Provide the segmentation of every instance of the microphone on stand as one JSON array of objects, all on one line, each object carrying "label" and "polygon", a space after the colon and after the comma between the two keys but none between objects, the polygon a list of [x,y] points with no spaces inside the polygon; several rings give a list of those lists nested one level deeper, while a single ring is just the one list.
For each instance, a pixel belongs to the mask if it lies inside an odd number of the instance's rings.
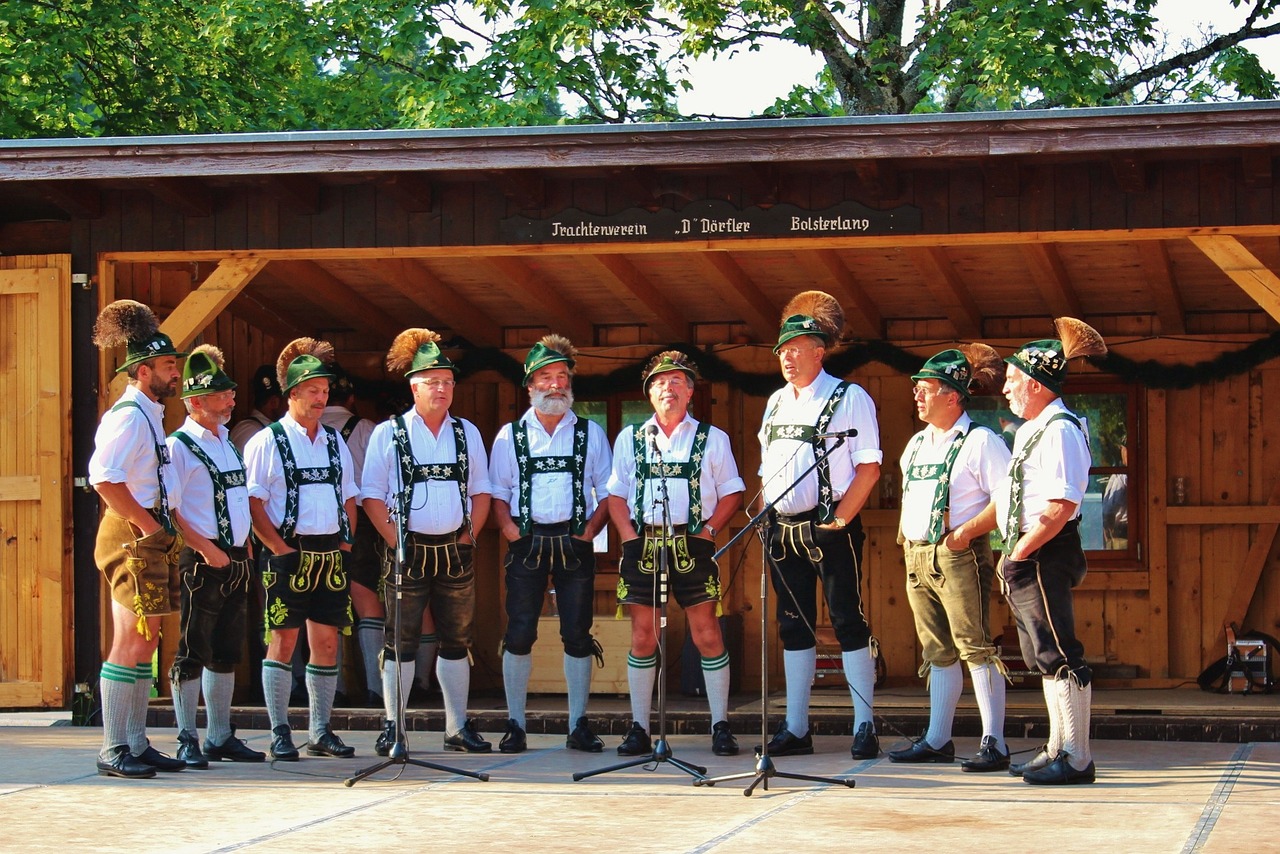
[{"label": "microphone on stand", "polygon": [[[652,454],[660,465],[664,465],[663,458],[657,443],[657,438],[659,429],[656,424],[649,424],[645,431]],[[665,572],[659,572],[658,587],[657,593],[659,606],[667,602],[668,590],[668,579]],[[665,471],[661,477],[660,481],[662,493],[660,500],[665,504],[667,500]],[[668,544],[665,539],[666,529],[664,524],[664,537],[662,548],[666,548]],[[663,613],[662,620],[665,625],[665,613]]]},{"label": "microphone on stand", "polygon": [[661,463],[662,460],[661,454],[657,444],[657,438],[659,429],[656,424],[650,424],[646,429],[646,435],[648,439],[649,447]]},{"label": "microphone on stand", "polygon": [[856,437],[858,434],[858,430],[854,428],[850,428],[845,430],[822,433],[813,435],[813,439],[825,439],[848,438]]}]

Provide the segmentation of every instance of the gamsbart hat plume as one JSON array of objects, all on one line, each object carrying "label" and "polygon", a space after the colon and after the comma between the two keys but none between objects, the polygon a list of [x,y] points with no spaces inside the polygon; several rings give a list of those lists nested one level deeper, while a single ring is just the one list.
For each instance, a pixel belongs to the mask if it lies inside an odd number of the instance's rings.
[{"label": "gamsbart hat plume", "polygon": [[332,379],[334,375],[329,366],[335,359],[335,350],[329,342],[307,337],[293,339],[283,350],[276,362],[277,379],[284,394],[288,393],[292,388],[309,379],[322,378]]},{"label": "gamsbart hat plume", "polygon": [[126,345],[126,359],[115,371],[120,372],[137,363],[161,356],[171,355],[177,357],[186,355],[175,348],[169,336],[159,331],[159,323],[155,315],[148,306],[133,300],[124,299],[112,302],[102,309],[95,323],[93,333],[93,343],[102,350]]},{"label": "gamsbart hat plume", "polygon": [[642,374],[642,387],[647,394],[651,380],[657,375],[672,371],[681,371],[686,374],[691,384],[696,383],[699,378],[697,367],[686,353],[676,350],[669,350],[656,355],[649,360]]},{"label": "gamsbart hat plume", "polygon": [[197,396],[201,396],[234,389],[238,386],[224,371],[225,362],[223,353],[218,347],[208,344],[202,344],[193,349],[189,354],[184,365],[181,397],[184,399]]},{"label": "gamsbart hat plume", "polygon": [[432,330],[424,328],[411,328],[405,330],[395,337],[386,357],[387,370],[395,374],[402,374],[407,377],[423,371],[435,369],[449,369],[457,376],[460,372],[458,366],[443,353],[438,346],[442,336]]},{"label": "gamsbart hat plume", "polygon": [[975,342],[957,347],[964,356],[970,367],[969,395],[995,394],[1003,383],[1004,362],[997,350],[986,344]]},{"label": "gamsbart hat plume", "polygon": [[1045,339],[1029,342],[1005,360],[1045,386],[1056,394],[1060,394],[1068,373],[1068,361],[1077,358],[1106,355],[1107,350],[1105,342],[1098,332],[1084,322],[1074,318],[1064,317],[1055,319],[1054,326],[1061,339]]},{"label": "gamsbart hat plume", "polygon": [[778,340],[774,348],[775,353],[790,339],[804,335],[816,335],[824,340],[825,345],[829,347],[838,341],[843,330],[845,321],[843,309],[835,298],[823,291],[811,290],[797,294],[784,307]]},{"label": "gamsbart hat plume", "polygon": [[525,373],[523,384],[526,388],[530,384],[533,375],[537,370],[559,362],[566,362],[571,375],[575,366],[576,349],[568,339],[558,334],[552,334],[542,337],[530,350],[524,363]]}]

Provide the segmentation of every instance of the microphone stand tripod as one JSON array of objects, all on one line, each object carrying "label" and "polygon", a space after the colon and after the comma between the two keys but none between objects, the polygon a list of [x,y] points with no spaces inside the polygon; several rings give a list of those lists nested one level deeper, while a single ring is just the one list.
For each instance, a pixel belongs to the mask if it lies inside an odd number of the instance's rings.
[{"label": "microphone stand tripod", "polygon": [[[459,768],[411,758],[407,746],[404,705],[402,701],[404,689],[399,658],[397,653],[395,686],[396,730],[396,740],[385,760],[365,768],[343,782],[346,787],[352,787],[356,783],[388,767],[409,765],[472,778],[482,781],[489,781],[488,772],[475,772]],[[393,613],[393,636],[399,641],[402,616],[404,545],[404,527],[407,523],[400,511],[400,503],[397,499],[391,503],[390,511],[396,527],[396,546],[393,565],[393,590],[395,594]],[[401,490],[405,489],[401,467],[397,461],[396,469],[399,477]]]},{"label": "microphone stand tripod", "polygon": [[659,481],[659,501],[661,509],[662,546],[658,551],[657,575],[655,581],[657,586],[659,614],[657,693],[658,726],[651,754],[588,772],[579,772],[572,775],[575,782],[593,776],[642,765],[654,764],[654,770],[662,764],[670,765],[694,777],[694,784],[706,779],[706,768],[676,758],[666,738],[666,704],[667,616],[669,569],[669,556],[674,547],[665,465],[656,442],[656,434],[651,434],[649,445],[662,471]]},{"label": "microphone stand tripod", "polygon": [[713,786],[717,783],[753,778],[742,794],[749,797],[759,785],[767,791],[772,777],[842,785],[853,789],[857,782],[851,778],[824,777],[778,771],[769,753],[768,712],[768,605],[769,601],[767,516],[779,501],[797,486],[844,442],[844,436],[836,436],[834,444],[815,455],[815,461],[772,501],[766,502],[760,511],[713,556],[717,560],[750,530],[755,529],[761,541],[761,648],[760,652],[761,670],[761,748],[753,770],[718,777],[694,779],[693,786]]}]

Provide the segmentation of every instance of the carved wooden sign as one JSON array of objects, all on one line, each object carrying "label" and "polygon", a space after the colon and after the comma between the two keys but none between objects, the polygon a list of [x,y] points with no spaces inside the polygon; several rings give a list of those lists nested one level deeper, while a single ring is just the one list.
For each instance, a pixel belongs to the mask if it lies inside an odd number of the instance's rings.
[{"label": "carved wooden sign", "polygon": [[656,211],[633,208],[604,217],[570,208],[542,220],[518,216],[500,221],[500,236],[509,243],[632,242],[762,237],[819,237],[873,235],[892,233],[918,233],[922,228],[919,208],[903,206],[887,211],[873,210],[855,202],[844,202],[821,211],[811,211],[787,204],[741,209],[725,201],[711,200],[691,203],[678,211],[665,209]]}]

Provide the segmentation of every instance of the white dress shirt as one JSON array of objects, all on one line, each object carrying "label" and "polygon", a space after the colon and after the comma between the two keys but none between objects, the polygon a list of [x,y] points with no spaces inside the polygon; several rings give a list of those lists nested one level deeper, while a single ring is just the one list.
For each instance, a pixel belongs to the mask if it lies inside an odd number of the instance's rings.
[{"label": "white dress shirt", "polygon": [[[1080,506],[1088,486],[1091,455],[1084,431],[1064,419],[1047,424],[1054,415],[1070,412],[1060,398],[1055,398],[1036,417],[1023,424],[1017,431],[1012,456],[1016,459],[1026,443],[1043,428],[1044,432],[1024,464],[1023,475],[1023,503],[1020,530],[1027,531],[1038,520],[1052,500],[1066,500],[1076,506],[1075,518],[1079,516]],[[1008,517],[1012,484],[1012,465],[996,489],[997,521],[1002,530]]]},{"label": "white dress shirt", "polygon": [[[159,501],[158,460],[156,450],[157,439],[163,447],[166,435],[163,424],[165,406],[152,400],[132,384],[126,386],[117,404],[128,401],[134,401],[139,408],[131,406],[108,410],[102,417],[95,436],[95,448],[88,463],[89,484],[108,483],[124,483],[141,507],[149,509],[158,508]],[[164,479],[169,509],[179,509],[181,496],[172,465],[165,463],[159,469]]]},{"label": "white dress shirt", "polygon": [[[268,518],[278,530],[284,518],[286,486],[283,467],[273,431],[265,429],[255,434],[246,447],[245,457],[250,497],[263,500]],[[345,509],[336,504],[332,484],[300,484],[298,518],[294,534],[302,536],[334,534],[340,530],[338,514]],[[311,441],[305,429],[287,413],[280,421],[297,465],[301,468],[329,467],[329,457],[327,433],[323,426],[318,427],[315,442]],[[341,496],[342,502],[358,496],[352,457],[339,434],[337,439],[342,469]]]},{"label": "white dress shirt", "polygon": [[[523,515],[519,497],[519,471],[512,431],[514,426],[528,427],[530,457],[557,456],[572,456],[574,427],[578,419],[578,415],[569,409],[550,435],[538,419],[534,410],[530,407],[518,421],[504,425],[498,433],[490,459],[489,477],[493,498],[507,502],[513,520]],[[573,514],[572,473],[565,471],[548,473],[534,472],[532,479],[531,521],[541,524],[553,524],[570,521]],[[587,444],[583,488],[586,516],[589,520],[600,501],[606,498],[612,454],[605,433],[596,423],[587,421]]]},{"label": "white dress shirt", "polygon": [[[180,439],[170,436],[168,443],[173,468],[183,499],[181,508],[182,518],[192,530],[215,543],[219,534],[214,502],[213,480],[205,466]],[[223,473],[241,469],[240,460],[229,438],[229,431],[221,425],[216,433],[208,430],[189,416],[179,430],[194,439],[201,449]],[[226,490],[228,515],[231,525],[230,540],[233,545],[241,546],[246,543],[251,527],[247,485]]]},{"label": "white dress shirt", "polygon": [[950,472],[948,527],[953,530],[975,517],[989,505],[994,488],[1008,475],[1010,453],[1002,438],[991,430],[973,424],[971,417],[963,412],[954,425],[945,431],[928,425],[909,442],[900,459],[903,482],[901,518],[901,532],[907,539],[919,542],[928,539],[937,481],[908,481],[906,476],[918,441],[922,441],[914,455],[914,465],[940,464],[944,462],[955,435],[967,433]]}]

